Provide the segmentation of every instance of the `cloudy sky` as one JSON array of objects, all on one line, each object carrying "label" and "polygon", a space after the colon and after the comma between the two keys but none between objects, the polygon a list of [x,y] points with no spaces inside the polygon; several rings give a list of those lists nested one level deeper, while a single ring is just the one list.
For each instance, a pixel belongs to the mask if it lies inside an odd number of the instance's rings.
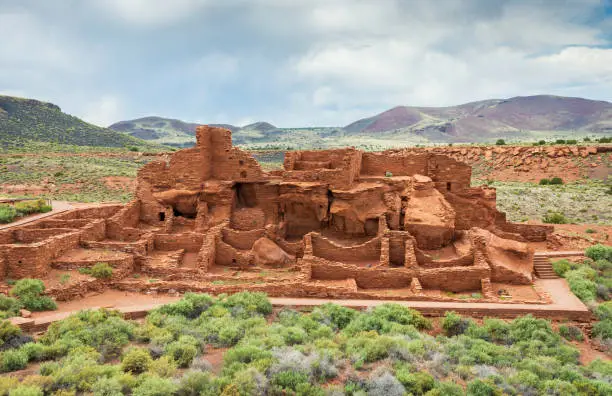
[{"label": "cloudy sky", "polygon": [[196,122],[245,124],[262,119],[281,126],[343,125],[398,105],[443,106],[477,100],[546,93],[612,101],[612,0],[140,0],[0,0],[0,93],[51,101],[67,112],[100,125],[148,115],[159,115]]}]

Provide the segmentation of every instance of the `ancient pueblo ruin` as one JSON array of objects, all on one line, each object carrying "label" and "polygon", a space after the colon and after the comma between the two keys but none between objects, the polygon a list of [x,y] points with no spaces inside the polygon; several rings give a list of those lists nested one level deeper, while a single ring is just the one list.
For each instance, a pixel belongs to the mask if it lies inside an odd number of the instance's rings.
[{"label": "ancient pueblo ruin", "polygon": [[[154,161],[140,169],[135,200],[126,205],[111,205],[73,210],[0,232],[0,268],[3,279],[38,278],[45,280],[48,294],[63,301],[107,288],[154,293],[264,291],[271,296],[449,301],[483,301],[546,304],[546,296],[533,288],[533,251],[527,243],[546,240],[553,227],[510,223],[496,208],[495,189],[470,187],[471,167],[442,154],[408,151],[364,152],[352,148],[286,153],[283,171],[264,172],[252,156],[232,145],[230,130],[202,125],[197,130],[197,146],[173,153],[168,161]],[[109,263],[114,269],[111,280],[76,275],[63,284],[57,282],[58,274],[99,263]]]}]

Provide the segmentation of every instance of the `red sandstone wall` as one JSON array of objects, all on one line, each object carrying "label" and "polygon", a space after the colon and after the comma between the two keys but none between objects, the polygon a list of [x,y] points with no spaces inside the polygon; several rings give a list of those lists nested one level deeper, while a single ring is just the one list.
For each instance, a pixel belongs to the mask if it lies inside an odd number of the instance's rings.
[{"label": "red sandstone wall", "polygon": [[385,176],[387,172],[391,172],[393,176],[411,176],[416,174],[427,175],[428,155],[424,154],[404,155],[397,154],[393,155],[382,153],[365,152],[363,156],[361,171],[361,175],[376,176]]},{"label": "red sandstone wall", "polygon": [[183,234],[156,234],[154,237],[154,243],[156,249],[164,251],[184,249],[188,252],[198,252],[202,246],[204,238],[203,234],[193,234],[185,233]]},{"label": "red sandstone wall", "polygon": [[371,261],[373,265],[377,265],[380,258],[381,242],[381,237],[376,237],[362,244],[350,246],[342,246],[314,232],[311,237],[314,256],[320,257],[328,260],[342,262],[360,262]]}]

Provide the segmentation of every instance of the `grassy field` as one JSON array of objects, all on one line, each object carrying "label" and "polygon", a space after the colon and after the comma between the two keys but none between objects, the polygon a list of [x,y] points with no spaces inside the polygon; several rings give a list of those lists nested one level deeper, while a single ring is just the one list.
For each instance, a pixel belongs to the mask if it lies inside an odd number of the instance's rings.
[{"label": "grassy field", "polygon": [[49,199],[87,202],[108,201],[119,201],[126,202],[131,199],[130,179],[135,179],[138,169],[154,157],[137,157],[127,152],[115,157],[46,154],[36,155],[22,155],[0,156],[0,195],[25,197],[35,195]]},{"label": "grassy field", "polygon": [[537,185],[532,183],[510,182],[494,182],[490,183],[480,180],[475,180],[473,184],[478,185],[486,184],[497,189],[497,205],[500,210],[506,212],[509,220],[517,222],[532,220],[540,220],[550,213],[558,213],[563,215],[568,223],[587,224],[597,224],[608,225],[612,224],[612,196],[609,192],[611,187],[602,181],[592,180],[584,180],[562,185]]}]

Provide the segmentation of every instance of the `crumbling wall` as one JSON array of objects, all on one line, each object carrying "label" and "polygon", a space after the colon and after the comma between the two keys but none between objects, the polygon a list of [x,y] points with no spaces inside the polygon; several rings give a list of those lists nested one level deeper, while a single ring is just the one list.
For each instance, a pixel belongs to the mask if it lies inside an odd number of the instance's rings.
[{"label": "crumbling wall", "polygon": [[328,260],[342,262],[362,262],[371,261],[373,265],[378,264],[381,248],[381,237],[376,237],[364,243],[358,245],[348,246],[340,245],[325,237],[316,233],[311,233],[311,238],[314,256],[320,257]]}]

